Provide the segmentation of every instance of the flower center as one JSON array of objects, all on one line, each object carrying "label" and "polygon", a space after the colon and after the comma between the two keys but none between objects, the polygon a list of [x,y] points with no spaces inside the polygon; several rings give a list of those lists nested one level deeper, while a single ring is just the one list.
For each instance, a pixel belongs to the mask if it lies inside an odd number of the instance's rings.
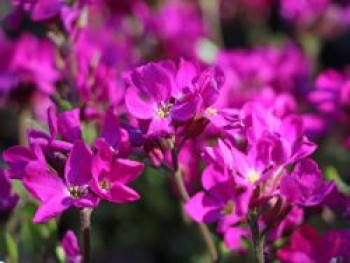
[{"label": "flower center", "polygon": [[254,170],[250,171],[248,173],[248,179],[249,183],[254,184],[260,177],[259,173]]},{"label": "flower center", "polygon": [[173,105],[172,103],[167,103],[161,102],[161,104],[159,108],[157,110],[157,116],[160,118],[164,118],[168,117],[170,112],[171,108]]},{"label": "flower center", "polygon": [[111,187],[109,182],[105,180],[101,182],[100,183],[100,187],[104,190],[109,190]]},{"label": "flower center", "polygon": [[231,214],[234,210],[235,206],[234,208],[234,203],[231,199],[230,202],[229,200],[221,211],[222,216],[223,215],[227,215]]},{"label": "flower center", "polygon": [[217,114],[217,109],[213,108],[210,108],[210,107],[205,110],[206,115],[212,116]]},{"label": "flower center", "polygon": [[85,194],[87,189],[85,188],[80,187],[82,186],[72,186],[68,187],[68,190],[71,196],[75,199],[77,199],[81,197]]}]

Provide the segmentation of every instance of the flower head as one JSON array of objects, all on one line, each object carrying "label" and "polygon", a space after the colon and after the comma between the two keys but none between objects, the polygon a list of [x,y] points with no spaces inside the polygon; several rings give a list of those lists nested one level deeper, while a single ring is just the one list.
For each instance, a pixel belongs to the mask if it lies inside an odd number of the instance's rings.
[{"label": "flower head", "polygon": [[24,185],[31,194],[39,200],[41,204],[36,212],[33,220],[37,223],[43,223],[59,215],[68,208],[73,207],[83,208],[84,207],[93,207],[97,206],[99,199],[96,195],[91,192],[89,188],[89,183],[92,177],[91,170],[92,152],[86,144],[79,139],[73,146],[71,150],[65,165],[64,174],[63,178],[46,163],[38,161],[34,161],[27,164],[26,169],[26,175],[22,180]]},{"label": "flower head", "polygon": [[221,70],[216,67],[209,67],[201,71],[194,63],[181,59],[178,68],[170,61],[164,61],[156,63],[149,63],[131,72],[128,81],[130,84],[125,97],[126,106],[131,114],[138,119],[149,121],[147,135],[168,135],[174,133],[174,128],[202,118],[207,118],[219,126],[223,126],[229,122],[223,117],[230,114],[227,110],[221,116],[221,111],[213,106],[219,96],[220,90],[224,82],[224,76]]},{"label": "flower head", "polygon": [[333,181],[326,182],[323,180],[322,173],[319,169],[316,163],[310,159],[305,159],[296,165],[294,169],[290,174],[286,173],[281,180],[281,195],[285,196],[289,202],[298,204],[304,206],[314,206],[320,204],[324,200],[327,195],[331,193],[335,185]]},{"label": "flower head", "polygon": [[228,174],[224,175],[213,166],[208,166],[202,174],[202,183],[204,190],[197,193],[186,203],[185,208],[186,212],[197,222],[202,223],[211,223],[217,221],[223,222],[225,218],[230,217],[232,221],[238,222],[241,218],[245,216],[248,210],[249,200],[251,193],[250,188],[238,187],[234,181],[232,176]]},{"label": "flower head", "polygon": [[316,229],[308,225],[303,225],[299,230],[295,231],[292,235],[290,244],[283,247],[278,251],[278,258],[284,262],[292,263],[307,262],[331,262],[336,259],[342,260],[346,260],[350,257],[348,247],[350,240],[350,232],[347,230],[333,230],[328,232],[322,236],[318,233]]},{"label": "flower head", "polygon": [[112,149],[106,145],[104,148],[100,147],[98,151],[94,156],[92,160],[92,179],[90,183],[90,187],[98,196],[111,202],[120,203],[126,203],[135,201],[139,199],[139,194],[127,185],[140,176],[143,169],[143,164],[136,161],[134,161],[117,157]]}]

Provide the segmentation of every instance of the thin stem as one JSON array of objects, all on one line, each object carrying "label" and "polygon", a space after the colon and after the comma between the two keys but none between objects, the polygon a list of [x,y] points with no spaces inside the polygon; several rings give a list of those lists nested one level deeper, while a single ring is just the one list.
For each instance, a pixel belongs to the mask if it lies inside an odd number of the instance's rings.
[{"label": "thin stem", "polygon": [[[182,202],[187,202],[190,198],[184,183],[181,171],[179,168],[178,161],[178,153],[175,148],[173,148],[171,154],[172,152],[173,174],[177,187],[181,196]],[[219,259],[217,250],[209,229],[208,228],[206,224],[199,224],[199,228],[204,241],[209,251],[211,258],[213,262],[218,262]]]},{"label": "thin stem", "polygon": [[249,216],[248,221],[252,236],[252,250],[253,262],[256,263],[264,263],[265,261],[264,254],[265,236],[259,229],[258,221],[258,217],[256,213],[253,213]]},{"label": "thin stem", "polygon": [[92,209],[88,208],[85,208],[80,211],[81,226],[81,230],[83,238],[83,263],[89,263],[90,261],[90,233],[91,217]]},{"label": "thin stem", "polygon": [[221,30],[220,11],[220,1],[216,0],[200,0],[199,3],[203,16],[203,22],[204,20],[209,31],[210,38],[219,46],[223,46],[222,34]]},{"label": "thin stem", "polygon": [[6,236],[5,225],[4,225],[0,223],[0,255],[4,257],[5,258],[7,250],[6,241]]},{"label": "thin stem", "polygon": [[18,125],[19,129],[18,127],[19,134],[18,132],[19,143],[22,145],[26,145],[28,144],[27,141],[27,120],[29,120],[31,116],[29,109],[24,107],[20,112],[19,114]]}]

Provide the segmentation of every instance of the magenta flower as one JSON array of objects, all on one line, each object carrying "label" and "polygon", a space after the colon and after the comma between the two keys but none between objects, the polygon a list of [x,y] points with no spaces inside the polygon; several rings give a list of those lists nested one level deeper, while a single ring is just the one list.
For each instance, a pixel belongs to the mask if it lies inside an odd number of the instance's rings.
[{"label": "magenta flower", "polygon": [[0,223],[2,223],[6,222],[10,214],[13,210],[19,200],[19,196],[17,194],[13,194],[11,191],[12,185],[6,173],[7,172],[2,169],[0,169]]},{"label": "magenta flower", "polygon": [[[78,64],[78,72],[76,80],[77,90],[82,101],[89,105],[93,106],[98,109],[98,108],[95,104],[103,102],[107,102],[113,105],[117,105],[122,102],[125,94],[125,90],[120,76],[117,72],[116,67],[125,68],[131,66],[128,64],[124,65],[120,58],[107,57],[108,53],[110,57],[112,47],[105,47],[106,43],[113,45],[114,52],[118,53],[123,52],[130,54],[128,50],[124,51],[122,47],[116,47],[115,44],[116,40],[107,38],[104,36],[108,34],[112,35],[111,29],[110,31],[103,29],[103,32],[90,32],[86,30],[79,33],[79,38],[75,46],[75,50],[74,51],[77,56]],[[99,34],[98,40],[103,43],[96,43],[96,34]],[[125,58],[126,61],[131,61],[133,58]]]},{"label": "magenta flower", "polygon": [[309,94],[309,99],[317,108],[320,112],[328,114],[334,114],[338,112],[341,108],[346,106],[350,100],[348,95],[349,93],[349,82],[347,78],[335,70],[330,69],[320,73],[316,80],[316,89]]},{"label": "magenta flower", "polygon": [[261,46],[251,50],[242,50],[220,51],[217,58],[216,64],[224,71],[226,79],[218,103],[221,107],[240,107],[245,103],[251,100],[261,100],[262,90],[267,89],[271,89],[275,91],[277,96],[282,92],[291,96],[304,96],[306,91],[311,88],[311,73],[310,62],[300,48],[292,44],[288,44],[279,49],[271,46]]},{"label": "magenta flower", "polygon": [[267,109],[271,109],[274,115],[281,118],[297,112],[297,104],[296,100],[291,93],[287,92],[278,92],[274,91],[271,87],[267,87],[262,89],[258,96],[257,96],[252,100],[259,103],[265,107]]},{"label": "magenta flower", "polygon": [[67,263],[81,263],[82,261],[82,257],[78,241],[76,236],[72,230],[68,230],[65,234],[61,241],[61,245],[65,253],[66,257]]},{"label": "magenta flower", "polygon": [[52,43],[46,39],[38,39],[32,35],[26,34],[12,42],[8,40],[0,32],[0,56],[4,58],[0,69],[0,93],[4,101],[9,102],[15,102],[22,107],[27,104],[32,107],[36,116],[40,119],[44,116],[47,109],[52,103],[49,97],[55,92],[55,84],[61,77],[56,67],[54,47]]},{"label": "magenta flower", "polygon": [[55,59],[54,48],[51,42],[47,40],[41,40],[31,35],[26,34],[17,40],[11,62],[9,66],[9,71],[17,74],[19,83],[33,83],[39,90],[48,95],[52,95],[55,90],[54,84],[60,77],[55,65]]},{"label": "magenta flower", "polygon": [[147,133],[150,134],[167,134],[172,132],[170,111],[173,104],[171,99],[172,89],[172,77],[168,67],[173,65],[167,62],[163,62],[161,63],[150,63],[138,68],[132,72],[130,77],[131,83],[126,93],[125,100],[126,106],[131,114],[135,117],[142,120],[150,120],[150,122]]},{"label": "magenta flower", "polygon": [[[63,169],[67,154],[72,148],[74,142],[81,138],[79,111],[78,109],[68,112],[64,112],[57,117],[54,109],[50,108],[48,111],[48,124],[50,133],[49,135],[42,131],[38,130],[30,130],[28,133],[29,148],[21,146],[14,146],[4,151],[3,156],[4,160],[9,166],[7,173],[11,179],[21,179],[26,176],[27,171],[26,166],[31,162],[38,162],[46,165],[46,159],[52,167],[57,168],[62,166]],[[57,137],[60,134],[62,139],[66,139],[68,141],[58,140]]]},{"label": "magenta flower", "polygon": [[48,111],[48,125],[49,127],[51,140],[55,140],[58,134],[60,135],[62,140],[68,142],[73,143],[81,138],[81,133],[80,109],[74,109],[70,111],[63,112],[58,115],[56,114],[55,110],[52,106]]},{"label": "magenta flower", "polygon": [[196,146],[201,142],[197,140],[198,141],[192,141],[184,145],[179,154],[178,158],[179,164],[186,187],[186,188],[190,194],[192,194],[196,188],[196,186],[199,180],[200,176],[200,161],[199,150],[200,146]]},{"label": "magenta flower", "polygon": [[346,74],[342,74],[334,70],[330,69],[320,73],[316,80],[316,89],[309,94],[309,101],[315,106],[318,111],[316,117],[322,120],[328,126],[324,130],[328,131],[336,126],[338,131],[340,126],[341,127],[346,146],[346,138],[350,131],[350,116],[349,112],[350,102],[350,77]]},{"label": "magenta flower", "polygon": [[[66,0],[11,0],[12,4],[15,8],[15,11],[22,11],[29,12],[33,21],[41,21],[51,19],[58,17],[62,14],[63,9],[68,7]],[[90,0],[79,0],[79,6],[87,2]]]},{"label": "magenta flower", "polygon": [[34,21],[46,20],[47,19],[52,18],[58,15],[62,6],[64,5],[64,1],[62,0],[12,0],[12,4],[18,9],[30,12],[31,16]]},{"label": "magenta flower", "polygon": [[244,129],[249,144],[254,145],[258,141],[264,138],[271,138],[270,141],[274,141],[275,145],[273,150],[271,153],[276,163],[283,166],[288,165],[307,157],[313,153],[316,149],[316,145],[310,141],[308,139],[305,135],[304,126],[302,118],[297,116],[292,115],[285,117],[282,119],[278,118],[271,113],[271,111],[265,109],[256,103],[247,103],[243,108],[242,112],[244,121]]},{"label": "magenta flower", "polygon": [[181,122],[186,121],[194,117],[206,117],[219,127],[223,126],[222,122],[224,118],[220,115],[219,109],[211,107],[217,100],[220,94],[220,90],[224,83],[225,79],[223,72],[218,67],[209,67],[201,71],[192,63],[182,59],[180,62],[176,75],[176,84],[173,89],[173,95],[177,98],[172,109],[171,114],[173,119]]},{"label": "magenta flower", "polygon": [[304,219],[304,213],[303,209],[297,206],[293,206],[291,210],[285,218],[274,228],[272,230],[269,234],[268,239],[269,242],[273,242],[277,240],[287,234],[292,232],[293,231],[302,224],[302,223]]},{"label": "magenta flower", "polygon": [[166,57],[177,58],[183,56],[191,58],[197,58],[196,49],[196,45],[202,37],[205,37],[205,25],[200,16],[200,11],[194,3],[188,2],[170,1],[163,4],[158,12],[154,14],[151,18],[155,33],[157,34],[159,40],[164,47],[166,47]]},{"label": "magenta flower", "polygon": [[[57,116],[55,108],[51,107],[47,110],[47,119],[49,131],[49,135],[43,131],[34,129],[28,132],[28,138],[29,144],[31,149],[40,148],[43,153],[44,153],[45,157],[50,159],[53,158],[56,153],[63,153],[65,154],[70,151],[72,147],[74,142],[81,139],[81,132],[80,111],[79,109],[75,109],[61,113]],[[36,150],[37,154],[41,151]]]},{"label": "magenta flower", "polygon": [[327,195],[322,204],[322,205],[326,206],[338,214],[339,214],[344,217],[349,219],[350,217],[350,197],[340,191],[339,191],[337,187],[333,187],[331,192]]},{"label": "magenta flower", "polygon": [[59,14],[61,9],[65,3],[63,0],[48,0],[50,1],[44,0],[37,0],[35,4],[33,6],[31,12],[31,16],[34,21],[44,20],[55,17]]},{"label": "magenta flower", "polygon": [[333,230],[328,232],[322,236],[312,227],[304,224],[300,229],[292,234],[291,240],[290,244],[278,250],[278,258],[285,263],[299,263],[303,262],[310,263],[319,262],[324,263],[331,262],[336,259],[341,261],[349,259],[350,255],[348,247],[350,240],[350,231],[346,230]]},{"label": "magenta flower", "polygon": [[94,147],[99,148],[99,144],[101,144],[101,147],[106,147],[103,145],[107,144],[109,149],[111,146],[114,150],[116,155],[120,157],[124,157],[128,155],[131,151],[132,143],[133,145],[132,139],[133,141],[132,135],[129,135],[133,132],[123,127],[118,117],[117,112],[112,106],[106,113],[104,117],[103,125],[100,136],[94,143]]},{"label": "magenta flower", "polygon": [[243,184],[251,184],[256,185],[274,176],[275,173],[278,173],[278,169],[282,169],[277,158],[275,158],[274,154],[280,154],[279,147],[279,141],[275,138],[271,138],[267,136],[265,138],[261,138],[256,144],[251,147],[247,154],[245,154],[237,149],[233,147],[231,148],[232,164],[232,169],[236,175],[236,180],[241,182]]},{"label": "magenta flower", "polygon": [[97,194],[99,197],[115,203],[127,203],[135,201],[139,199],[139,194],[128,186],[128,184],[137,178],[141,173],[144,167],[143,163],[117,157],[112,149],[107,145],[104,147],[100,147],[98,151],[94,156],[92,160],[92,179],[90,182],[90,186],[93,192]]},{"label": "magenta flower", "polygon": [[[232,146],[229,142],[224,142],[218,139],[218,143],[214,148],[208,147],[204,153],[204,158],[209,165],[213,165],[219,171],[224,174],[228,172],[233,178],[238,187],[243,187],[253,190],[258,187],[263,183],[265,183],[264,188],[260,188],[260,194],[266,198],[275,195],[278,186],[279,174],[284,170],[277,158],[274,157],[274,151],[279,141],[275,138],[263,137],[249,148],[247,153],[243,152]],[[270,183],[266,183],[269,179]]]},{"label": "magenta flower", "polygon": [[[228,125],[230,119],[225,116],[232,114],[230,110],[223,110],[212,107],[219,95],[222,86],[224,82],[224,76],[221,70],[215,67],[210,67],[201,71],[192,63],[181,59],[177,70],[172,62],[166,61],[155,63],[150,63],[133,71],[130,75],[129,79],[130,85],[126,95],[126,105],[130,113],[138,119],[150,121],[147,133],[149,135],[169,134],[173,132],[174,125],[181,125],[193,119],[207,118],[214,124],[220,127]],[[235,110],[234,114],[238,114]]]},{"label": "magenta flower", "polygon": [[280,183],[281,187],[281,195],[286,197],[289,202],[300,205],[305,206],[315,206],[323,202],[326,196],[332,191],[335,186],[333,181],[326,182],[323,180],[322,173],[315,162],[310,159],[305,159],[296,165],[293,171],[289,175],[288,173],[283,176]]},{"label": "magenta flower", "polygon": [[28,163],[32,161],[45,161],[45,158],[39,148],[37,146],[36,152],[31,149],[21,146],[14,146],[10,148],[9,148],[3,152],[3,158],[9,167],[7,171],[9,178],[14,179],[21,179],[24,177],[25,173],[25,168]]},{"label": "magenta flower", "polygon": [[89,183],[92,177],[91,172],[92,153],[88,146],[83,142],[78,140],[74,145],[66,162],[64,172],[64,179],[62,179],[56,171],[52,169],[45,163],[37,161],[31,162],[26,166],[26,175],[23,179],[23,184],[31,194],[39,200],[41,204],[35,214],[33,221],[36,223],[44,223],[55,217],[59,216],[62,212],[71,207],[83,208],[84,207],[96,207],[99,201],[99,198],[89,191]]},{"label": "magenta flower", "polygon": [[224,243],[228,249],[232,250],[233,251],[241,250],[241,249],[245,250],[244,243],[242,242],[243,240],[243,238],[249,238],[250,236],[250,234],[249,229],[240,227],[231,227],[227,229],[224,234]]},{"label": "magenta flower", "polygon": [[[100,106],[102,102],[108,105],[119,106],[121,111],[125,111],[124,99],[126,90],[120,72],[134,67],[139,64],[139,56],[133,47],[135,45],[134,40],[126,31],[131,29],[129,27],[119,26],[122,21],[118,22],[114,20],[119,18],[113,17],[113,20],[95,27],[87,27],[83,29],[77,24],[74,33],[76,32],[77,38],[73,51],[77,58],[77,75],[75,80],[78,93],[81,99],[86,105],[89,110],[93,110],[98,114],[103,115],[103,110]],[[89,8],[89,11],[96,12],[90,9],[98,7],[99,3],[94,2]],[[110,10],[103,10],[102,12],[108,11],[108,15],[110,15]],[[69,58],[66,62],[67,66],[70,64]],[[97,17],[102,15],[98,12]],[[134,32],[129,33],[134,35]]]},{"label": "magenta flower", "polygon": [[319,16],[325,13],[326,10],[330,4],[331,0],[304,0],[298,3],[294,1],[290,0],[281,0],[281,12],[284,17],[293,21],[299,24],[305,24],[307,25],[312,23]]},{"label": "magenta flower", "polygon": [[204,191],[199,192],[193,196],[191,198],[185,205],[185,209],[192,219],[200,223],[212,223],[216,221],[223,221],[225,218],[230,217],[232,221],[238,222],[248,211],[249,199],[251,195],[251,192],[249,188],[238,187],[230,174],[222,174],[212,166],[207,166],[202,175],[202,184],[204,188]]}]

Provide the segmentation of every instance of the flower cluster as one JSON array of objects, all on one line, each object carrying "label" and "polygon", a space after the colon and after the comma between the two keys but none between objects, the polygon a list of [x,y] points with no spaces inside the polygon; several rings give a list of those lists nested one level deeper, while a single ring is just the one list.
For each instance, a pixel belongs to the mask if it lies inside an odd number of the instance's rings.
[{"label": "flower cluster", "polygon": [[176,128],[183,126],[187,126],[193,122],[203,119],[208,119],[215,125],[219,127],[229,125],[229,121],[225,122],[225,114],[213,106],[219,95],[224,82],[224,76],[222,71],[216,67],[208,67],[202,71],[194,64],[185,60],[181,60],[177,68],[172,62],[168,61],[147,64],[129,73],[129,80],[130,84],[126,94],[125,100],[126,106],[131,115],[141,120],[147,120],[149,123],[146,133],[151,136],[156,135],[164,136],[173,134]]},{"label": "flower cluster", "polygon": [[[258,105],[252,104],[246,104],[240,113],[243,126],[239,132],[245,142],[240,144],[219,140],[216,146],[206,148],[203,155],[207,165],[202,175],[202,183],[204,190],[194,195],[186,204],[186,211],[196,222],[205,223],[219,222],[218,231],[224,234],[231,227],[247,223],[252,214],[256,214],[267,232],[287,217],[294,207],[310,207],[320,205],[335,186],[333,182],[324,181],[322,173],[315,162],[308,157],[315,151],[316,146],[306,138],[303,132],[302,120],[296,116],[288,116],[282,119],[278,118]],[[288,167],[294,167],[291,172]]]},{"label": "flower cluster", "polygon": [[347,230],[333,230],[328,232],[322,236],[318,233],[316,229],[308,225],[304,225],[292,234],[290,245],[279,249],[278,254],[278,258],[284,262],[328,262],[340,260],[347,260],[350,256],[348,249],[350,232]]},{"label": "flower cluster", "polygon": [[[119,150],[118,144],[110,145],[111,132],[115,134],[116,130],[109,130],[110,126],[116,129],[118,120],[112,110],[107,114],[101,137],[96,139],[92,148],[83,141],[81,135],[80,113],[78,109],[61,113],[57,116],[55,112],[51,107],[48,112],[49,135],[40,130],[30,130],[28,134],[29,148],[18,146],[11,147],[4,152],[3,158],[9,165],[8,173],[10,178],[21,180],[26,188],[41,204],[34,217],[34,222],[43,223],[59,215],[70,207],[83,208],[93,208],[97,207],[101,199],[120,204],[136,201],[140,196],[127,185],[140,175],[143,169],[143,163],[126,159]],[[112,138],[117,141],[121,138]]]},{"label": "flower cluster", "polygon": [[323,123],[327,123],[329,125],[322,125],[326,128],[322,132],[324,133],[334,125],[338,125],[344,127],[342,137],[345,137],[345,144],[350,148],[350,137],[346,138],[350,132],[348,128],[350,125],[350,116],[349,112],[350,106],[350,79],[346,75],[330,69],[320,73],[316,80],[316,89],[309,94],[309,101],[313,104],[317,111],[316,115]]},{"label": "flower cluster", "polygon": [[[347,32],[350,28],[350,4],[345,1],[327,0],[239,0],[235,1],[135,0],[5,0],[0,6],[0,15],[5,17],[0,30],[0,131],[2,155],[0,173],[0,229],[1,257],[4,246],[7,262],[18,261],[17,250],[34,262],[68,261],[72,263],[89,262],[91,238],[98,251],[105,229],[116,237],[116,243],[130,235],[130,244],[145,233],[154,241],[150,231],[161,231],[169,226],[152,218],[161,215],[168,218],[174,232],[185,228],[175,220],[181,218],[198,226],[210,257],[214,263],[222,256],[224,261],[271,262],[277,259],[283,262],[349,262],[350,256],[346,248],[350,241],[350,236],[342,219],[350,217],[349,157],[350,141],[350,83]],[[121,221],[125,212],[130,218],[125,227],[130,233],[120,233],[114,217],[108,213],[113,207],[103,203],[126,204],[140,200],[138,205],[115,210]],[[45,253],[33,253],[25,246],[32,232],[46,240],[51,238]],[[191,257],[186,261],[197,261],[206,258],[190,248],[171,261],[183,262],[185,254]],[[83,245],[78,244],[74,222],[75,211],[79,211]],[[104,224],[105,220],[97,220],[105,216],[110,223],[91,232],[91,214],[96,209],[97,223]],[[164,240],[167,252],[160,254],[172,257],[172,244],[182,238]],[[141,214],[143,222],[134,229],[132,217]],[[167,185],[171,194],[163,198],[164,190]],[[172,208],[177,200],[182,212]],[[50,242],[58,236],[61,243]],[[16,241],[23,249],[15,249]],[[145,224],[146,232],[139,231]]]}]

